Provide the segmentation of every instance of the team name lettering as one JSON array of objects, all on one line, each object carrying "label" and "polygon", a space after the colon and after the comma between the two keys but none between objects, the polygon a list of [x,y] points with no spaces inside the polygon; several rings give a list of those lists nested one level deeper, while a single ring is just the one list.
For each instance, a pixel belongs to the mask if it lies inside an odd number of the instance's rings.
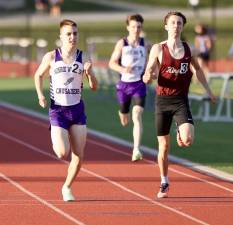
[{"label": "team name lettering", "polygon": [[57,88],[56,90],[56,94],[80,94],[80,90],[79,89],[75,89],[61,88]]},{"label": "team name lettering", "polygon": [[57,74],[62,72],[66,72],[66,68],[64,65],[63,67],[59,67],[54,70],[54,73]]},{"label": "team name lettering", "polygon": [[54,72],[55,74],[68,72],[69,74],[70,72],[75,73],[82,74],[82,69],[80,69],[78,64],[74,64],[73,67],[69,66],[62,66],[55,69]]},{"label": "team name lettering", "polygon": [[133,50],[129,50],[124,53],[127,55],[134,55],[135,56],[140,55],[140,52],[138,51]]},{"label": "team name lettering", "polygon": [[181,74],[185,74],[188,70],[188,63],[181,63],[181,65],[180,69],[177,69],[173,67],[168,67],[166,72],[173,74],[177,74],[175,75]]}]

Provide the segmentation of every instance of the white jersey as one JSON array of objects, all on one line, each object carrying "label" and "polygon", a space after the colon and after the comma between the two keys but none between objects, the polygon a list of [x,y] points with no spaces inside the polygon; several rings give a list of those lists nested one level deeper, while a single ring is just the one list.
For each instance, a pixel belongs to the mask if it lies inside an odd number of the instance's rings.
[{"label": "white jersey", "polygon": [[124,67],[132,66],[132,70],[131,73],[122,73],[121,76],[121,80],[124,82],[134,82],[138,81],[142,79],[142,76],[145,70],[146,63],[147,53],[144,42],[144,39],[142,38],[139,39],[139,45],[135,46],[133,46],[129,45],[127,39],[125,38],[122,40],[124,41],[124,45],[122,49],[122,55],[120,61],[121,65]]},{"label": "white jersey", "polygon": [[53,65],[50,69],[50,92],[51,104],[53,104],[63,106],[69,106],[74,105],[79,103],[81,99],[82,85],[83,68],[82,59],[82,51],[78,50],[77,49],[76,58],[74,62],[70,64],[67,64],[63,62],[60,49],[56,49],[55,52],[55,61]]},{"label": "white jersey", "polygon": [[199,46],[200,45],[198,50],[200,54],[201,53],[205,53],[209,51],[206,45],[206,40],[207,42],[209,37],[206,35],[199,35],[195,38],[197,38],[199,42]]}]

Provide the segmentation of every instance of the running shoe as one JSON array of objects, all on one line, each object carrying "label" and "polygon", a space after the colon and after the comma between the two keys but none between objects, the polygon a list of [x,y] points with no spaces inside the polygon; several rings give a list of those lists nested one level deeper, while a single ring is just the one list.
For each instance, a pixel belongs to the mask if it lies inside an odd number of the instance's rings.
[{"label": "running shoe", "polygon": [[63,185],[62,190],[63,201],[67,202],[70,201],[75,201],[75,197],[74,197],[70,188],[66,186],[64,186]]},{"label": "running shoe", "polygon": [[158,193],[157,194],[157,198],[164,198],[168,197],[169,185],[168,183],[162,183],[160,187],[160,189]]},{"label": "running shoe", "polygon": [[143,156],[141,152],[139,151],[141,150],[136,149],[138,150],[133,150],[132,159],[133,162],[136,161],[142,160],[143,158]]}]

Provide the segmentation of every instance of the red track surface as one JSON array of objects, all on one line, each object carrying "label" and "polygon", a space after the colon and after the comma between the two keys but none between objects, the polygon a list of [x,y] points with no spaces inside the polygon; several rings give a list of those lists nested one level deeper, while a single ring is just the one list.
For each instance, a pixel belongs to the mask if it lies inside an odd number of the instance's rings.
[{"label": "red track surface", "polygon": [[150,158],[138,163],[130,163],[130,151],[125,147],[89,135],[85,152],[85,162],[82,170],[74,185],[73,190],[77,198],[77,202],[69,203],[63,203],[60,191],[66,175],[67,162],[57,160],[51,149],[50,136],[46,122],[0,107],[0,146],[1,150],[0,165],[0,225],[59,225],[82,224],[105,225],[168,225],[172,224],[181,225],[201,224],[230,225],[233,220],[233,184],[201,174],[175,164],[170,165],[170,173],[171,186],[168,199],[157,200],[155,196],[159,186],[159,173],[158,166]]}]

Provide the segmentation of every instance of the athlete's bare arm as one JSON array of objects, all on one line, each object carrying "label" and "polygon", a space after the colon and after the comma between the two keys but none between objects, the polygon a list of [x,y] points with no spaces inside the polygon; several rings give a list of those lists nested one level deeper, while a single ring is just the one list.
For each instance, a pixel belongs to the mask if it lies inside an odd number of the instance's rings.
[{"label": "athlete's bare arm", "polygon": [[143,82],[147,84],[152,82],[152,79],[156,79],[158,77],[159,65],[160,65],[159,61],[159,57],[161,49],[161,48],[160,44],[154,44],[151,49],[149,56],[149,58],[144,75],[143,76]]},{"label": "athlete's bare arm", "polygon": [[92,68],[92,64],[90,61],[86,62],[84,64],[84,76],[85,74],[88,80],[89,86],[93,91],[97,90],[98,85],[97,80],[93,72]]},{"label": "athlete's bare arm", "polygon": [[43,93],[43,80],[44,76],[48,74],[49,72],[50,67],[51,63],[54,59],[54,51],[53,51],[46,53],[43,58],[41,63],[35,73],[34,78],[35,85],[38,98],[40,106],[44,108],[47,106],[47,102],[45,97]]},{"label": "athlete's bare arm", "polygon": [[216,97],[215,97],[210,89],[205,76],[202,69],[201,68],[196,58],[194,57],[192,57],[191,62],[192,70],[195,75],[196,73],[196,76],[198,80],[202,85],[206,91],[212,102],[215,103],[216,101]]},{"label": "athlete's bare arm", "polygon": [[132,69],[132,67],[128,66],[130,67],[124,67],[119,64],[119,61],[121,57],[122,53],[123,43],[124,45],[123,39],[119,40],[116,44],[113,52],[110,59],[109,63],[109,67],[113,70],[119,73],[130,73]]}]

